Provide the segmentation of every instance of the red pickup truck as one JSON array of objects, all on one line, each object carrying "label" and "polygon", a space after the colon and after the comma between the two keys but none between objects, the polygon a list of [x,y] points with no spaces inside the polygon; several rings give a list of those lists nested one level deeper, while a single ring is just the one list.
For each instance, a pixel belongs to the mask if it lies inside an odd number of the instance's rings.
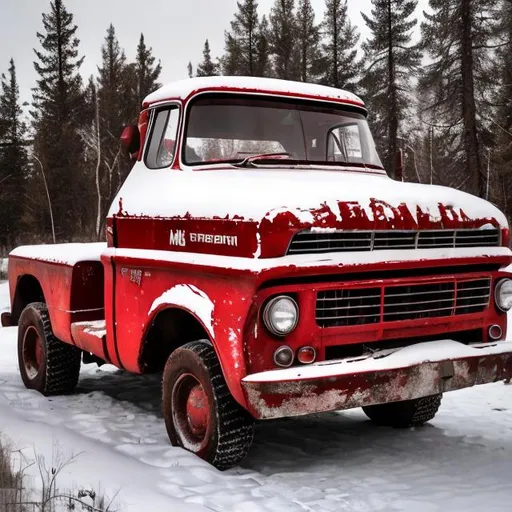
[{"label": "red pickup truck", "polygon": [[376,151],[363,102],[352,94],[321,86],[266,79],[214,77],[182,81],[163,87],[145,100],[138,126],[126,128],[121,141],[137,161],[107,215],[107,244],[69,244],[21,247],[13,251],[8,262],[12,311],[2,316],[2,325],[19,325],[19,368],[25,386],[47,395],[72,392],[78,381],[81,362],[109,363],[133,373],[163,372],[163,411],[170,440],[224,470],[236,464],[248,453],[253,437],[254,421],[361,407],[376,424],[403,427],[419,425],[434,418],[444,392],[512,377],[512,344],[505,341],[508,311],[512,306],[512,279],[505,269],[512,261],[508,225],[503,214],[488,202],[453,189],[392,181],[386,174]]}]

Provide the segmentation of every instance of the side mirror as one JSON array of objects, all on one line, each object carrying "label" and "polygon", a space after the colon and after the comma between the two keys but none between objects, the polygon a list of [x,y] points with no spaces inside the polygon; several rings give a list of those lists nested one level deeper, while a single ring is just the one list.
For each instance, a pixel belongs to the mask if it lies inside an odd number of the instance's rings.
[{"label": "side mirror", "polygon": [[140,140],[140,133],[138,127],[134,125],[124,127],[120,140],[121,142],[121,147],[124,153],[128,155],[133,161],[137,158],[141,147]]}]

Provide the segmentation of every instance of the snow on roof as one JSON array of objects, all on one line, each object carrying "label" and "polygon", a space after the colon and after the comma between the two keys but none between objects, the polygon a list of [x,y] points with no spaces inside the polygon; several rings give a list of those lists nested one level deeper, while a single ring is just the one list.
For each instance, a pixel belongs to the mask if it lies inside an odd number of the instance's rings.
[{"label": "snow on roof", "polygon": [[252,92],[273,93],[291,96],[321,98],[337,102],[355,104],[364,107],[364,102],[357,96],[349,92],[336,88],[313,84],[276,79],[236,76],[232,77],[224,76],[198,77],[171,83],[160,88],[145,99],[143,105],[147,106],[154,103],[171,99],[177,99],[184,100],[197,93],[211,90],[216,91],[226,90],[240,92]]}]

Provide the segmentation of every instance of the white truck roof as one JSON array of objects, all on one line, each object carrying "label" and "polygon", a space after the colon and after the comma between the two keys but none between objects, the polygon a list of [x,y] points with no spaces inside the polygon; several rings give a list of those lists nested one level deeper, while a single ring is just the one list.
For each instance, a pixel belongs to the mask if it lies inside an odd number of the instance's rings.
[{"label": "white truck roof", "polygon": [[151,104],[172,99],[185,100],[197,93],[208,91],[232,91],[239,92],[280,94],[295,97],[320,98],[364,107],[364,102],[357,96],[347,91],[321,85],[276,79],[233,76],[217,76],[213,77],[198,77],[175,82],[165,85],[145,98],[143,105],[147,107]]}]

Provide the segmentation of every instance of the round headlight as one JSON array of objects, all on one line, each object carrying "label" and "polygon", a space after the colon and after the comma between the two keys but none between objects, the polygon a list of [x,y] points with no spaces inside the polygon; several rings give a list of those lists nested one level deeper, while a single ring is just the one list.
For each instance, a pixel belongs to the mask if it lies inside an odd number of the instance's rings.
[{"label": "round headlight", "polygon": [[503,279],[496,285],[495,292],[495,301],[497,306],[500,310],[504,312],[508,312],[512,307],[512,279]]},{"label": "round headlight", "polygon": [[271,333],[277,336],[285,336],[294,330],[297,325],[299,316],[298,307],[296,303],[292,298],[285,296],[279,296],[269,301],[264,310],[263,315],[264,324]]}]

